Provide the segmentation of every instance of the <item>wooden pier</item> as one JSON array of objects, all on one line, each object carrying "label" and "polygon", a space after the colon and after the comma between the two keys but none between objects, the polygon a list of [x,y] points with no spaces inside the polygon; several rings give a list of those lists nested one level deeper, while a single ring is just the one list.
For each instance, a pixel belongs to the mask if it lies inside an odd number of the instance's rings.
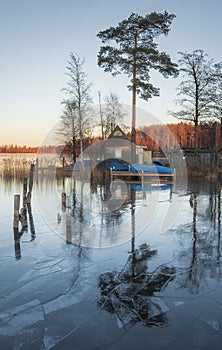
[{"label": "wooden pier", "polygon": [[112,181],[117,178],[121,179],[122,178],[125,182],[138,183],[142,183],[142,184],[146,183],[150,183],[151,181],[160,182],[164,182],[173,183],[174,178],[174,174],[163,173],[153,172],[149,172],[143,171],[139,172],[131,171],[122,171],[114,170],[110,169],[110,177],[111,181]]}]

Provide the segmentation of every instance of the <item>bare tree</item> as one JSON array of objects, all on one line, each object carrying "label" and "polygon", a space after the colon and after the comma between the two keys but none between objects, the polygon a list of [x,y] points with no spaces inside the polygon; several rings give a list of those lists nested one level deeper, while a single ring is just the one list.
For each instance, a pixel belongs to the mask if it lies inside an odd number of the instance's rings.
[{"label": "bare tree", "polygon": [[104,128],[104,133],[106,137],[113,131],[118,124],[122,124],[125,114],[119,99],[118,95],[112,92],[111,91],[109,95],[105,97],[105,102],[103,114]]},{"label": "bare tree", "polygon": [[215,64],[215,81],[216,83],[215,96],[213,99],[215,103],[214,113],[214,117],[218,120],[220,121],[220,150],[222,150],[222,63],[219,63]]},{"label": "bare tree", "polygon": [[80,143],[80,156],[83,151],[83,139],[85,135],[90,129],[90,115],[92,100],[90,93],[91,84],[87,82],[87,78],[86,74],[83,69],[84,59],[80,59],[78,55],[74,53],[70,53],[70,58],[66,67],[69,80],[67,84],[67,88],[62,89],[67,93],[69,97],[65,102],[63,102],[65,106],[65,110],[62,115],[60,121],[60,131],[62,134],[67,136],[67,141],[72,140],[73,152],[73,161],[76,162],[76,153],[75,149],[76,145],[76,137],[79,137]]},{"label": "bare tree", "polygon": [[200,121],[205,121],[213,116],[215,108],[214,104],[216,83],[215,76],[215,65],[212,59],[208,60],[208,55],[202,50],[198,49],[193,51],[192,53],[183,52],[179,52],[180,58],[178,62],[180,71],[182,74],[183,79],[177,88],[180,98],[176,100],[177,104],[183,108],[178,111],[171,111],[170,113],[177,118],[186,121],[193,122],[195,126],[195,137],[194,144],[196,149],[198,146],[198,126]]},{"label": "bare tree", "polygon": [[62,137],[65,142],[70,141],[72,142],[72,160],[74,164],[76,161],[77,156],[76,149],[76,141],[79,130],[78,129],[78,118],[75,104],[70,102],[69,100],[65,100],[67,101],[63,101],[64,107],[62,114],[60,118],[60,125],[58,130],[57,133],[60,139],[62,135]]}]

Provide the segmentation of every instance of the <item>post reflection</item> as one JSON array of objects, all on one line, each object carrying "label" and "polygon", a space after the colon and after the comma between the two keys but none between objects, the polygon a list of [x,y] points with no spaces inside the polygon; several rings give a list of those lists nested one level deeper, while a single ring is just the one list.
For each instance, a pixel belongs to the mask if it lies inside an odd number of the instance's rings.
[{"label": "post reflection", "polygon": [[[30,242],[35,240],[36,236],[34,221],[33,215],[32,212],[32,206],[30,201],[25,196],[25,201],[23,198],[23,206],[20,211],[18,218],[21,225],[21,227],[19,230],[19,224],[18,227],[13,227],[14,235],[14,244],[15,256],[16,260],[20,260],[22,258],[21,251],[21,242],[20,242],[22,237],[25,232],[27,233],[30,232],[31,238],[30,237]],[[27,218],[27,214],[28,212],[28,216]],[[28,221],[29,219],[29,223],[28,225]]]}]

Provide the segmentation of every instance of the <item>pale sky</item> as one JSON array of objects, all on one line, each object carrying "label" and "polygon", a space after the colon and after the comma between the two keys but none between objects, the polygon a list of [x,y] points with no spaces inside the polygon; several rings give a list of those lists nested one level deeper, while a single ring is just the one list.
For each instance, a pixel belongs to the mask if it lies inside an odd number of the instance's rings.
[{"label": "pale sky", "polygon": [[[169,35],[160,39],[159,49],[168,52],[175,63],[178,59],[178,51],[183,51],[191,52],[196,49],[202,49],[217,62],[222,60],[221,34],[222,30],[222,0],[122,0],[80,0],[0,0],[0,43],[1,47],[0,62],[1,71],[0,88],[1,101],[0,106],[0,144],[39,145],[59,120],[61,113],[61,102],[64,96],[63,89],[68,80],[65,68],[71,52],[77,53],[81,58],[86,58],[84,69],[88,76],[88,80],[92,83],[92,95],[94,104],[98,104],[98,90],[102,97],[114,92],[119,96],[121,103],[131,105],[131,93],[127,90],[128,78],[124,76],[113,77],[97,66],[97,56],[101,42],[95,35],[100,31],[115,26],[133,12],[142,15],[154,11],[160,12],[167,11],[176,15],[171,28]],[[160,87],[160,96],[146,102],[138,99],[138,107],[151,114],[164,123],[179,121],[169,117],[167,111],[175,107],[176,90],[179,80],[171,78],[165,79],[157,73],[153,73],[151,78],[154,85]],[[145,124],[145,120],[137,115],[137,126]]]}]

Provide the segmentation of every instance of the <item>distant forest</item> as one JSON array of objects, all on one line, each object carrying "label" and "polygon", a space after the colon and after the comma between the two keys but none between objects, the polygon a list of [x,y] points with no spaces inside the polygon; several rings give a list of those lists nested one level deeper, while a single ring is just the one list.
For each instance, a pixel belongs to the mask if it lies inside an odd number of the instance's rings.
[{"label": "distant forest", "polygon": [[[186,123],[182,122],[177,124],[158,125],[152,126],[144,126],[140,128],[140,132],[137,132],[136,143],[139,145],[146,145],[148,149],[154,151],[158,151],[158,149],[171,150],[178,148],[178,144],[181,149],[195,149],[195,127],[193,123]],[[197,138],[196,149],[217,150],[221,149],[221,123],[217,122],[213,122],[211,123],[199,123],[197,130]]]},{"label": "distant forest", "polygon": [[58,147],[52,146],[40,146],[42,147],[34,146],[30,146],[22,145],[24,146],[10,144],[8,145],[1,145],[0,148],[0,153],[39,153],[37,152],[46,153],[55,153],[57,148]]},{"label": "distant forest", "polygon": [[[194,137],[195,131],[194,124],[181,122],[181,123],[176,124],[142,126],[136,130],[136,144],[146,146],[148,150],[154,151],[165,150],[175,150],[179,145],[181,149],[194,149]],[[198,149],[215,150],[221,149],[220,140],[220,133],[221,123],[217,122],[210,123],[203,123],[198,125]],[[67,153],[72,146],[71,142],[65,145],[67,146],[62,145],[58,146],[43,146],[37,147],[13,145],[14,144],[0,146],[0,153],[56,153],[61,154],[65,147]],[[84,148],[101,140],[100,136],[99,137],[88,138],[84,140]],[[129,140],[131,138],[130,132],[128,133]],[[78,141],[76,147],[79,148]]]}]

